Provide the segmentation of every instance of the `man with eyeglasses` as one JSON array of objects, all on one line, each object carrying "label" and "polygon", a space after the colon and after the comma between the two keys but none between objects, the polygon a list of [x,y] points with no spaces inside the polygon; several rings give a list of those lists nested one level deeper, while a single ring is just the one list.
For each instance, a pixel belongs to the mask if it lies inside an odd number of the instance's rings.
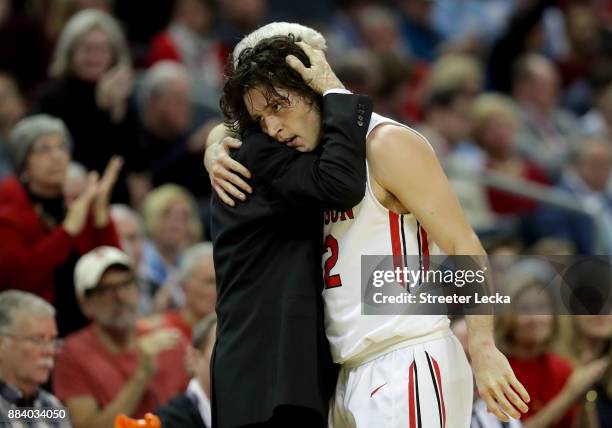
[{"label": "man with eyeglasses", "polygon": [[80,258],[76,265],[74,277],[76,297],[84,314],[92,322],[89,326],[68,336],[58,356],[53,376],[54,389],[58,397],[68,406],[75,428],[111,427],[117,414],[122,413],[134,418],[142,418],[146,412],[151,412],[176,394],[183,391],[188,381],[188,374],[182,369],[186,344],[177,330],[161,329],[151,332],[142,332],[137,329],[139,291],[129,256],[117,248],[105,246],[96,248]]},{"label": "man with eyeglasses", "polygon": [[71,428],[69,414],[56,397],[40,387],[47,382],[53,366],[55,354],[60,344],[57,331],[54,308],[47,302],[34,294],[15,290],[0,292],[0,427],[20,428],[25,427],[46,427]]}]

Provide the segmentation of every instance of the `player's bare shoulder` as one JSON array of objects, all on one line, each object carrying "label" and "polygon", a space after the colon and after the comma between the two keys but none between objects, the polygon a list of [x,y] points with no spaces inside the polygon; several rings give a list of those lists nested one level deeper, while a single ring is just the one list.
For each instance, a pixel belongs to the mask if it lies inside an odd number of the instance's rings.
[{"label": "player's bare shoulder", "polygon": [[[406,127],[393,124],[382,124],[374,129],[368,137],[366,146],[368,162],[375,178],[382,183],[392,178],[398,170],[411,171],[416,173],[423,172],[423,168],[432,163],[437,164],[437,159],[433,150],[425,138],[418,133]],[[386,177],[389,173],[392,177]]]}]

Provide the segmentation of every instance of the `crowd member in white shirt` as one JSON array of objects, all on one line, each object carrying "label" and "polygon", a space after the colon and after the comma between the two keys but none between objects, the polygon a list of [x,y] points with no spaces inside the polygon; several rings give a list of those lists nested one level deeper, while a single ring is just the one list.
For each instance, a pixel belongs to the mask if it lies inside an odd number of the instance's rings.
[{"label": "crowd member in white shirt", "polygon": [[217,316],[213,313],[206,316],[194,326],[192,334],[192,343],[187,355],[188,368],[193,374],[185,393],[176,396],[155,412],[160,417],[163,428],[208,428],[212,426],[211,419],[210,392],[210,361],[216,337]]}]

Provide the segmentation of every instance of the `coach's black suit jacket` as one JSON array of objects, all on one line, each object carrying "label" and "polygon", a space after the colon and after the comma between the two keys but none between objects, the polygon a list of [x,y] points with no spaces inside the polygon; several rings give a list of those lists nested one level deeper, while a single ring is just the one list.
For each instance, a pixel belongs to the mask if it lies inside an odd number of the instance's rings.
[{"label": "coach's black suit jacket", "polygon": [[253,193],[246,202],[230,208],[214,195],[212,199],[212,231],[217,282],[217,340],[212,362],[212,396],[213,427],[227,428],[267,421],[278,405],[294,405],[314,409],[327,421],[328,402],[336,382],[336,371],[331,359],[324,331],[322,292],[323,287],[321,262],[322,252],[323,208],[346,210],[359,203],[364,196],[366,183],[365,138],[372,110],[368,97],[345,94],[327,94],[323,100],[323,134],[320,149],[310,153],[300,153],[276,142],[259,132],[247,131],[243,137],[242,147],[233,155],[252,172]]}]

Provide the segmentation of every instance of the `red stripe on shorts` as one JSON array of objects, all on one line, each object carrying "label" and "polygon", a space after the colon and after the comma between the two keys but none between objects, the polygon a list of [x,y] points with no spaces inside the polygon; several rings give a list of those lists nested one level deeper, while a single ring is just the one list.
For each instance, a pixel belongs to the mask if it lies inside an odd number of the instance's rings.
[{"label": "red stripe on shorts", "polygon": [[443,427],[441,428],[446,428],[446,417],[445,410],[444,397],[442,387],[441,377],[440,370],[438,363],[432,356],[431,359],[433,363],[437,381],[439,392],[440,390],[441,403],[442,411]]},{"label": "red stripe on shorts", "polygon": [[414,362],[410,365],[409,372],[409,387],[408,385],[409,391],[409,428],[416,428],[415,406],[414,377]]}]

